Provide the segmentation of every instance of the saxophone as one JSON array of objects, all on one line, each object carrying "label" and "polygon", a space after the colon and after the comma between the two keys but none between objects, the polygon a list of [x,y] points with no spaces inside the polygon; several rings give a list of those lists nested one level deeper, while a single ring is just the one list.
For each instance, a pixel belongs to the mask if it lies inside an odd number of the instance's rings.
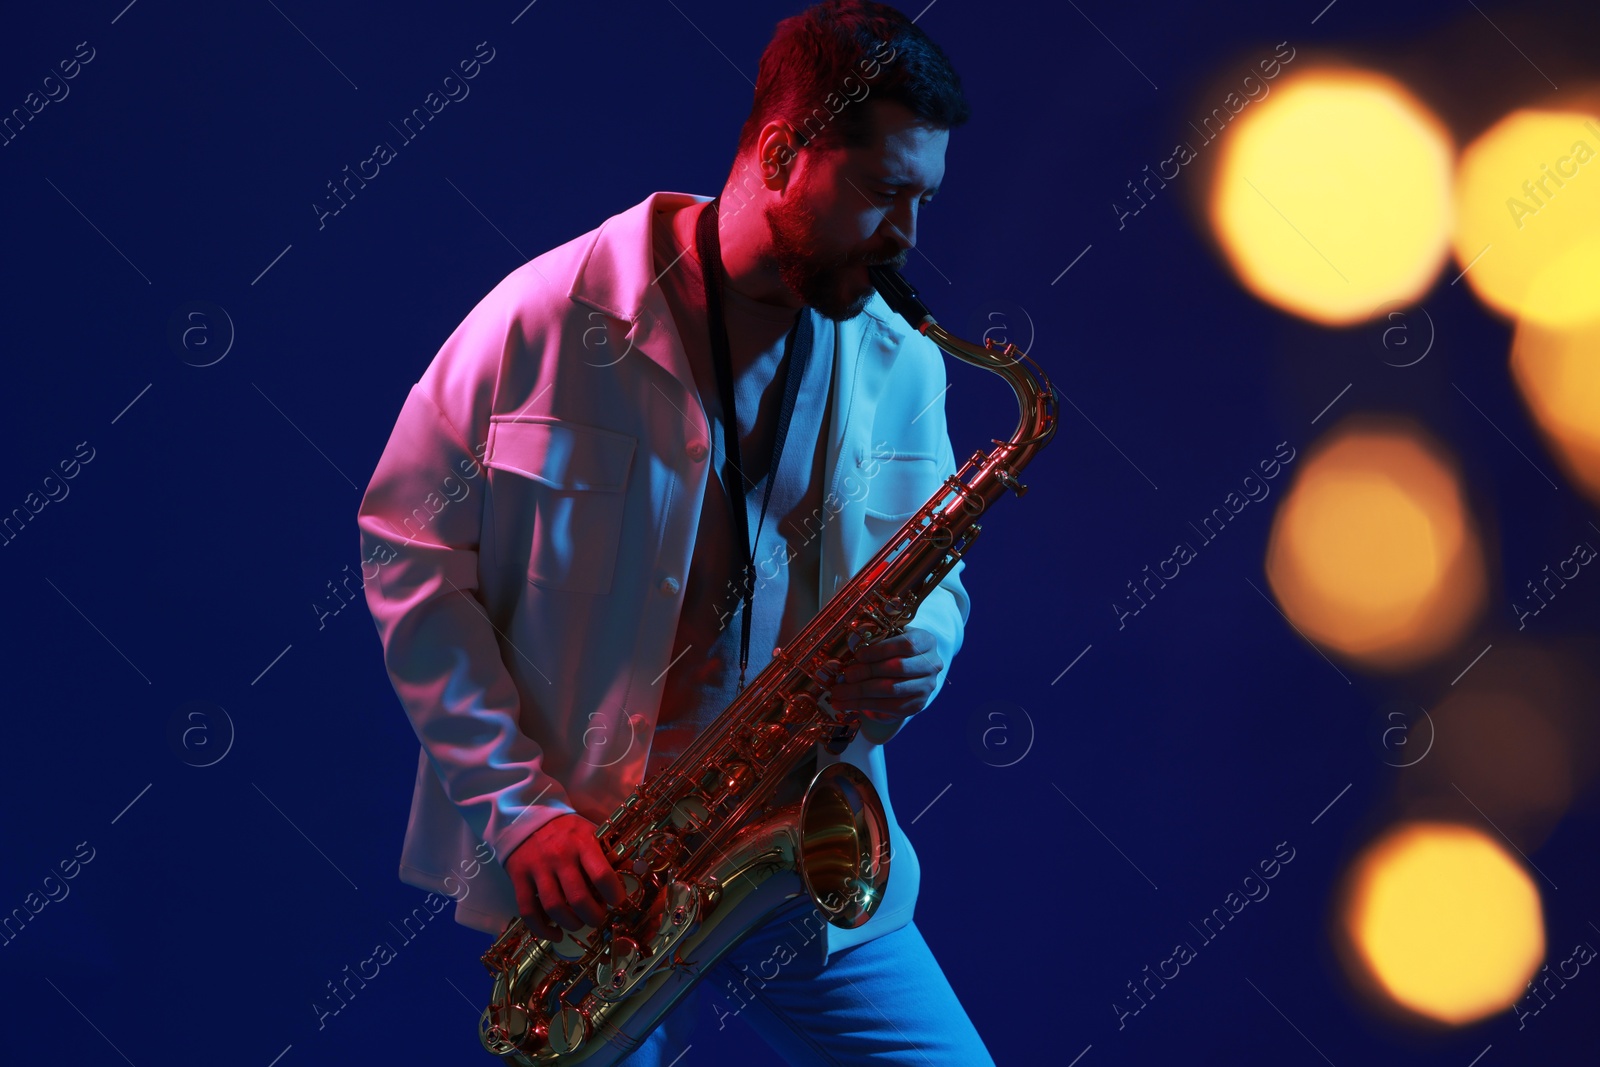
[{"label": "saxophone", "polygon": [[849,930],[868,922],[881,902],[889,877],[889,829],[881,802],[868,777],[849,763],[836,762],[817,771],[799,802],[776,806],[776,793],[820,742],[830,754],[841,754],[861,726],[858,712],[834,712],[819,679],[835,680],[861,647],[906,629],[922,601],[960,560],[982,529],[976,520],[1004,491],[1027,492],[1016,476],[1056,432],[1057,393],[1042,370],[1013,344],[976,346],[941,329],[898,271],[874,265],[868,275],[889,306],[947,354],[1005,377],[1017,396],[1021,416],[1013,436],[988,453],[978,450],[811,620],[676,761],[647,778],[596,831],[597,840],[627,890],[627,901],[610,912],[602,927],[565,931],[558,941],[543,940],[515,916],[481,959],[494,980],[492,997],[478,1024],[481,1045],[510,1064],[611,1067],[637,1048],[708,971],[781,905],[808,894],[832,924]]}]

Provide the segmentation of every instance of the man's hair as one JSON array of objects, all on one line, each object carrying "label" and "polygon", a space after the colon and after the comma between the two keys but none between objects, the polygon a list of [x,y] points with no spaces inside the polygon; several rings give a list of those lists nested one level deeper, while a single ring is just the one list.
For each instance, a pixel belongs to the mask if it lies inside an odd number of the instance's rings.
[{"label": "man's hair", "polygon": [[868,99],[889,100],[902,104],[926,123],[947,130],[968,120],[970,108],[962,92],[960,80],[943,51],[901,11],[870,0],[826,0],[780,22],[761,57],[752,107],[739,135],[738,154],[753,148],[762,128],[774,119],[788,122],[802,147],[865,147],[873,133],[865,103]]}]

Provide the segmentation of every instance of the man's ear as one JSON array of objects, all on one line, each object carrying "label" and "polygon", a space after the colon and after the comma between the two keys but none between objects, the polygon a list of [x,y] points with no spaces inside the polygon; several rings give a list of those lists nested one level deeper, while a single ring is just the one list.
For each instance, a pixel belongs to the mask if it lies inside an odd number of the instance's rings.
[{"label": "man's ear", "polygon": [[771,191],[782,191],[793,178],[799,147],[794,131],[787,123],[775,120],[766,125],[759,136],[756,147],[758,164],[764,186]]}]

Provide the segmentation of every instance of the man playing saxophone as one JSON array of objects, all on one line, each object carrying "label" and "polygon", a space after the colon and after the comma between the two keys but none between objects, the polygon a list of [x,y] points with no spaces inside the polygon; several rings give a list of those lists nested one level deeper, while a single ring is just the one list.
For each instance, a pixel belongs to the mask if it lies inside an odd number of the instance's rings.
[{"label": "man playing saxophone", "polygon": [[[547,939],[602,923],[625,889],[596,840],[596,827],[645,779],[674,761],[768,661],[955,469],[944,417],[943,356],[887,308],[869,282],[868,265],[902,266],[942,179],[949,132],[969,116],[958,78],[941,50],[898,10],[863,0],[829,0],[781,22],[761,58],[755,98],[718,197],[661,192],[512,272],[454,330],[406,401],[358,513],[364,557],[382,545],[391,553],[366,589],[391,679],[422,744],[400,875],[407,883],[448,893],[445,873],[487,843],[497,859],[457,908],[457,920],[495,935],[513,915]],[[928,596],[905,631],[866,646],[838,678],[821,679],[833,709],[860,711],[863,727],[841,754],[816,753],[785,787],[790,801],[826,761],[849,761],[871,778],[889,815],[894,871],[873,919],[849,931],[826,924],[804,898],[752,933],[707,979],[717,994],[791,1064],[993,1062],[912,919],[920,868],[888,805],[884,746],[941,691],[969,613],[958,564]],[[625,1062],[632,1067],[667,1065],[686,1047],[697,1011],[686,1001]],[[425,504],[440,476],[486,477],[480,501],[435,509]]]}]

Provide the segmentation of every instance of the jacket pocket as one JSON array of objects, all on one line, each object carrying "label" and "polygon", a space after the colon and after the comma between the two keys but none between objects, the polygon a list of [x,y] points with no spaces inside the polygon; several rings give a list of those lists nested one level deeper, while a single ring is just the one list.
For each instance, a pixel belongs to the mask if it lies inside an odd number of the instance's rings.
[{"label": "jacket pocket", "polygon": [[626,491],[636,438],[598,427],[535,416],[491,415],[485,466],[516,476],[497,479],[495,510],[503,549],[508,559],[526,553],[528,582],[550,589],[599,595],[609,594],[623,525]]},{"label": "jacket pocket", "polygon": [[869,517],[884,520],[892,520],[896,528],[927,502],[941,482],[935,457],[928,454],[906,452],[889,457],[872,457],[861,470],[869,473],[863,507]]}]

